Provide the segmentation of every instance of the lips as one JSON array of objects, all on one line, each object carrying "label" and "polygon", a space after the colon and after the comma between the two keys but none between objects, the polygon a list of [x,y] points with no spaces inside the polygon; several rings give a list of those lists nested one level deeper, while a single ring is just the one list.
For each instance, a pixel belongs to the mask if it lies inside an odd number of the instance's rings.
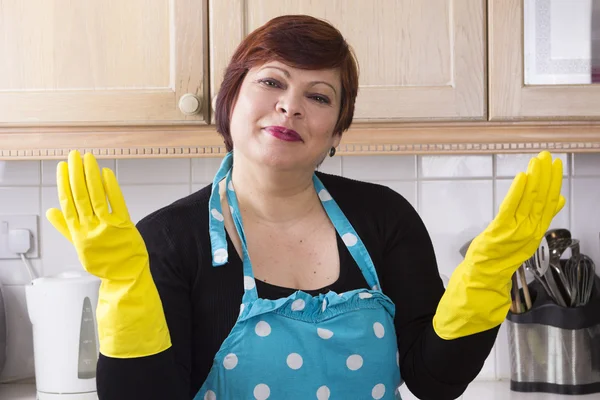
[{"label": "lips", "polygon": [[264,128],[264,130],[273,136],[281,140],[292,142],[302,141],[301,137],[296,131],[280,126],[269,126]]}]

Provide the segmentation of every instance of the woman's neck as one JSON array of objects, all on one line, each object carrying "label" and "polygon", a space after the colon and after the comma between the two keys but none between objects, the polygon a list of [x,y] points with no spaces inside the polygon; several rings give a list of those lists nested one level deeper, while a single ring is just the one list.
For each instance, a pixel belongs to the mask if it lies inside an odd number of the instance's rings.
[{"label": "woman's neck", "polygon": [[315,211],[320,204],[314,189],[312,178],[314,171],[291,170],[282,171],[249,162],[240,155],[234,162],[234,167],[232,173],[232,181],[239,204],[245,218],[258,221],[262,224],[285,226],[291,225]]}]

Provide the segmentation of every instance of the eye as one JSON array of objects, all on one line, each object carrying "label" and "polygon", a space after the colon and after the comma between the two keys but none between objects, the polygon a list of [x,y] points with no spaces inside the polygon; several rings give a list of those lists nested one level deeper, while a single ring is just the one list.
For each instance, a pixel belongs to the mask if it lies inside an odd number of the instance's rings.
[{"label": "eye", "polygon": [[281,86],[281,85],[277,80],[270,78],[267,78],[259,80],[259,84],[260,83],[268,87],[276,88],[280,88]]},{"label": "eye", "polygon": [[330,104],[330,100],[326,97],[321,95],[311,95],[310,98],[321,104]]}]

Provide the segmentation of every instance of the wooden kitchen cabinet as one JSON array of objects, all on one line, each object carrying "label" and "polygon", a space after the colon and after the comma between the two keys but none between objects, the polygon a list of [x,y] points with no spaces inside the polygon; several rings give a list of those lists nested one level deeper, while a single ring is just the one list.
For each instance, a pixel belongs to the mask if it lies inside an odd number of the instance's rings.
[{"label": "wooden kitchen cabinet", "polygon": [[[600,0],[149,0],[0,0],[0,160],[41,159],[64,159],[72,148],[104,158],[192,157],[221,157],[226,151],[210,110],[230,57],[246,35],[275,16],[286,14],[308,14],[333,22],[354,49],[360,66],[360,86],[353,123],[338,148],[338,155],[393,154],[444,154],[534,152],[544,149],[562,152],[600,152],[600,84],[559,81],[585,78],[585,67],[600,65]],[[591,36],[584,41],[564,37],[585,37],[586,32]],[[568,25],[575,14],[579,19]]]},{"label": "wooden kitchen cabinet", "polygon": [[489,115],[491,121],[514,120],[600,120],[600,0],[488,0],[489,36]]},{"label": "wooden kitchen cabinet", "polygon": [[355,51],[360,65],[360,87],[356,105],[355,122],[379,122],[433,120],[487,120],[485,76],[485,0],[376,0],[372,1],[356,0],[210,0],[210,28],[211,96],[217,94],[225,67],[237,46],[246,35],[272,18],[284,14],[306,14],[325,19],[338,27]]},{"label": "wooden kitchen cabinet", "polygon": [[[29,126],[46,127],[92,126],[105,125],[203,124],[208,118],[209,107],[206,63],[207,57],[206,17],[207,5],[204,0],[110,0],[94,1],[1,0],[0,5],[0,128]],[[18,142],[9,142],[13,147]]]}]

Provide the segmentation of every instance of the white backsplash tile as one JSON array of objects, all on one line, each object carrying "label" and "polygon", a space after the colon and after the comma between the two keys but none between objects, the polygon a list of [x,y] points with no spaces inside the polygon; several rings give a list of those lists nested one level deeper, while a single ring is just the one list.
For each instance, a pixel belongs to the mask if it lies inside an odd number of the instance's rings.
[{"label": "white backsplash tile", "polygon": [[473,177],[491,178],[493,173],[492,164],[492,155],[481,155],[465,157],[459,156],[440,155],[438,156],[419,156],[419,173],[421,178],[475,178]]},{"label": "white backsplash tile", "polygon": [[[520,172],[526,172],[530,160],[538,154],[536,153],[526,153],[522,154],[499,154],[495,156],[496,160],[496,177],[514,178],[515,175]],[[569,168],[568,155],[564,153],[552,153],[553,158],[561,158],[563,165],[563,172],[565,176],[569,176]]]},{"label": "white backsplash tile", "polygon": [[493,185],[491,180],[468,181],[464,180],[455,180],[451,181],[420,181],[419,205],[418,209],[432,239],[440,272],[450,277],[456,266],[463,260],[458,251],[463,243],[471,239],[474,231],[479,231],[492,220]]},{"label": "white backsplash tile", "polygon": [[600,176],[600,153],[582,153],[578,154],[573,154],[573,175],[578,177],[581,176]]},{"label": "white backsplash tile", "polygon": [[386,156],[346,156],[342,157],[342,175],[349,178],[366,181],[401,180],[416,179],[416,167],[415,156],[391,155]]},{"label": "white backsplash tile", "polygon": [[214,177],[217,172],[219,168],[223,158],[219,157],[220,158],[195,158],[191,160],[192,183],[197,183],[212,182]]},{"label": "white backsplash tile", "polygon": [[40,225],[41,229],[41,250],[43,262],[43,274],[47,276],[57,274],[69,270],[80,270],[82,267],[78,259],[74,246],[55,229],[45,216],[47,210],[51,208],[60,208],[56,187],[51,186],[42,188],[42,195]]},{"label": "white backsplash tile", "polygon": [[195,183],[191,185],[191,193],[193,193],[200,190],[206,186],[212,183],[213,182],[206,182],[204,183]]},{"label": "white backsplash tile", "polygon": [[178,158],[168,159],[117,159],[117,177],[120,185],[129,184],[169,184],[190,183],[191,177],[191,163],[190,159]]},{"label": "white backsplash tile", "polygon": [[408,200],[416,210],[418,206],[417,201],[417,181],[372,181],[373,183],[377,183],[388,187],[392,189],[403,196],[407,200]]},{"label": "white backsplash tile", "polygon": [[572,217],[572,224],[571,228],[572,236],[580,240],[580,246],[581,252],[592,258],[596,265],[596,271],[600,274],[600,177],[594,178],[573,178],[572,183],[572,198],[576,205],[573,210]]},{"label": "white backsplash tile", "polygon": [[[0,260],[0,284],[5,285],[20,285],[29,284],[31,280],[28,270],[26,266],[21,259]],[[38,277],[43,275],[42,259],[38,258],[35,259],[29,259],[28,261],[33,268]]]},{"label": "white backsplash tile", "polygon": [[[42,185],[47,186],[56,186],[56,175],[57,166],[60,161],[66,161],[66,159],[62,160],[45,160],[41,162]],[[105,168],[109,168],[115,172],[115,166],[116,164],[114,159],[98,159],[97,162],[100,169]]]},{"label": "white backsplash tile", "polygon": [[[401,194],[418,209],[432,237],[441,273],[449,275],[462,260],[458,250],[463,243],[482,230],[491,221],[515,174],[526,169],[528,161],[534,154],[518,155],[495,155],[497,179],[493,179],[492,156],[430,156],[418,157],[421,178],[417,178],[417,156],[348,156],[327,158],[320,169],[325,172],[386,185]],[[12,162],[0,162],[0,206],[0,214],[39,214],[41,259],[31,260],[38,271],[46,275],[81,267],[73,246],[56,231],[45,218],[47,208],[59,206],[56,190],[56,161],[30,162]],[[100,167],[108,167],[116,171],[134,223],[152,212],[209,184],[220,164],[222,158],[193,158],[195,159],[125,160],[100,159]],[[563,193],[567,198],[567,206],[554,220],[553,227],[570,226],[573,235],[582,241],[582,251],[590,255],[600,267],[600,214],[596,211],[600,203],[600,154],[582,154],[572,157],[574,178],[564,178]],[[31,344],[31,327],[25,308],[24,285],[29,279],[24,266],[19,260],[0,260],[0,281],[4,283],[10,294],[11,335],[9,339],[9,363],[3,376],[22,378],[33,376],[33,362]],[[502,326],[495,346],[477,379],[509,378],[510,373],[506,328]],[[553,154],[568,162],[571,155]],[[404,386],[405,399],[414,399]],[[564,163],[568,174],[569,163]]]},{"label": "white backsplash tile", "polygon": [[0,161],[0,186],[16,186],[35,185],[39,185],[40,181],[40,161],[13,161],[9,162],[5,161]]},{"label": "white backsplash tile", "polygon": [[190,186],[181,184],[179,185],[141,185],[131,186],[121,185],[122,192],[129,210],[130,216],[133,222],[136,223],[144,217],[153,212],[177,200],[190,194]]},{"label": "white backsplash tile", "polygon": [[4,187],[0,186],[0,215],[7,214],[38,214],[40,205],[40,187]]}]

